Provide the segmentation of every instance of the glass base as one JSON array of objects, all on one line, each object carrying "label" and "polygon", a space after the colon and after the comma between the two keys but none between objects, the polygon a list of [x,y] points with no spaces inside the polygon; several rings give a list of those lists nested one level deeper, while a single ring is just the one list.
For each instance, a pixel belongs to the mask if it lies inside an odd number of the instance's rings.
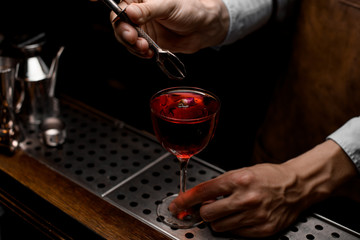
[{"label": "glass base", "polygon": [[169,226],[173,228],[180,229],[187,229],[195,227],[202,223],[203,221],[200,216],[199,209],[201,207],[194,207],[179,213],[176,216],[171,213],[168,209],[169,204],[179,195],[175,194],[170,196],[163,199],[161,204],[158,205],[157,210],[157,214],[159,219],[164,223]]}]

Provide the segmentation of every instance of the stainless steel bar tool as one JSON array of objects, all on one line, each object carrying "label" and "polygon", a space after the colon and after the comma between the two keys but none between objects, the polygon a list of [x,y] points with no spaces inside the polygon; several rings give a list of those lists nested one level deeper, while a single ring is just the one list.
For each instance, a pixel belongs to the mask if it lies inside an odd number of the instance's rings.
[{"label": "stainless steel bar tool", "polygon": [[100,0],[108,7],[117,15],[119,19],[131,25],[135,28],[138,33],[138,35],[146,40],[151,48],[155,51],[156,61],[161,70],[171,79],[180,80],[184,79],[186,75],[185,65],[180,61],[178,57],[169,51],[161,49],[153,40],[150,36],[137,25],[132,22],[126,14],[125,9],[121,9],[113,0]]}]

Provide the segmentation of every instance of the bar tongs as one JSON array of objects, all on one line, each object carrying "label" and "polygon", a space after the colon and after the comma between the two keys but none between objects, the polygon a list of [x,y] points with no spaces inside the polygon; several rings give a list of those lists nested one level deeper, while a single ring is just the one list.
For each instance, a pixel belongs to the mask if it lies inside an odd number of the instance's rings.
[{"label": "bar tongs", "polygon": [[125,9],[121,9],[113,0],[100,0],[108,7],[117,15],[119,19],[131,25],[135,28],[138,33],[139,37],[144,38],[148,43],[150,47],[154,50],[156,58],[157,63],[160,68],[170,79],[181,80],[185,78],[186,72],[184,64],[180,61],[178,57],[169,51],[161,49],[153,40],[150,36],[137,25],[130,20],[125,11]]}]

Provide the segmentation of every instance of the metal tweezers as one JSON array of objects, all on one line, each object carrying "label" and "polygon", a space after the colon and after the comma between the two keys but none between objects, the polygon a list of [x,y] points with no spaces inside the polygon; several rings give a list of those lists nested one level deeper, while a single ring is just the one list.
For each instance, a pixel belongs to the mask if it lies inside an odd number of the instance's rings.
[{"label": "metal tweezers", "polygon": [[118,6],[113,0],[101,0],[104,4],[110,8],[117,16],[121,20],[131,25],[135,28],[138,33],[139,37],[144,38],[148,43],[150,47],[155,51],[156,61],[161,70],[171,79],[181,80],[185,78],[186,72],[184,64],[172,53],[170,51],[161,49],[151,38],[150,36],[137,25],[132,22],[127,15],[125,11]]}]

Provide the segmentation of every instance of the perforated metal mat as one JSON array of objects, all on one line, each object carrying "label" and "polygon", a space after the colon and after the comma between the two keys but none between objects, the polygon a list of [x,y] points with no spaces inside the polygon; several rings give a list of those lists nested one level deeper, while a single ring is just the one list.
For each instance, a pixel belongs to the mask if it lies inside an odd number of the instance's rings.
[{"label": "perforated metal mat", "polygon": [[[116,119],[109,117],[80,105],[61,101],[61,119],[66,123],[67,138],[65,143],[60,148],[52,148],[44,146],[40,140],[37,128],[25,128],[25,139],[21,144],[21,148],[28,154],[53,170],[57,172],[118,208],[124,211],[153,228],[173,239],[241,239],[227,235],[215,233],[204,223],[193,229],[172,229],[162,223],[156,216],[156,206],[165,196],[179,192],[179,168],[178,161],[161,147],[152,137],[133,128]],[[310,215],[302,218],[288,230],[272,239],[350,239],[360,239],[360,234],[322,217],[317,215]],[[188,187],[190,188],[202,182],[213,178],[221,174],[222,170],[195,157],[190,161],[188,173]]]}]

